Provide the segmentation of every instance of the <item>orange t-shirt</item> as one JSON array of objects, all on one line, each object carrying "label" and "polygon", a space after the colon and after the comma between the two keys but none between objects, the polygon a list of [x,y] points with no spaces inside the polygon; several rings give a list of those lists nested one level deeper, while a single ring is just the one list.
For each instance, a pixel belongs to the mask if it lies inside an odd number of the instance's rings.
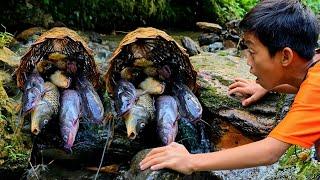
[{"label": "orange t-shirt", "polygon": [[306,78],[301,85],[292,105],[289,111],[285,117],[271,132],[269,136],[284,142],[292,144],[299,145],[303,147],[310,148],[316,141],[320,139],[320,62],[319,62],[309,69]]}]

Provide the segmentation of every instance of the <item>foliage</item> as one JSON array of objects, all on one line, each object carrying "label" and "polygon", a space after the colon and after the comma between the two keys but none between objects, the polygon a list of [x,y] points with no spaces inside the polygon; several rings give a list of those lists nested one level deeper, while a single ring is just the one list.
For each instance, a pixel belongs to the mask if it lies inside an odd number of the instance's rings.
[{"label": "foliage", "polygon": [[11,163],[15,164],[24,165],[27,167],[28,163],[28,159],[30,155],[31,151],[31,140],[29,136],[24,135],[21,133],[17,133],[13,132],[17,129],[17,122],[18,112],[15,108],[17,102],[8,96],[5,90],[1,81],[0,82],[0,149],[3,151],[0,151],[0,165],[5,162],[10,164]]},{"label": "foliage", "polygon": [[[189,1],[181,0],[70,0],[66,1],[56,0],[31,0],[27,1],[20,0],[16,1],[4,1],[0,9],[2,16],[0,16],[0,22],[7,25],[14,25],[25,30],[24,26],[42,26],[49,28],[56,22],[61,22],[67,26],[79,29],[93,29],[102,31],[109,30],[131,30],[139,26],[172,27],[181,27],[190,29],[195,26],[195,22],[200,21],[218,22],[222,25],[230,20],[242,18],[248,10],[250,10],[260,0],[187,0]],[[319,0],[301,0],[306,4],[318,15],[320,12],[320,5]]]},{"label": "foliage", "polygon": [[13,35],[7,32],[0,32],[0,48],[4,48],[3,47],[8,45],[12,40],[13,39]]},{"label": "foliage", "polygon": [[291,146],[293,147],[289,148],[285,155],[281,157],[280,161],[279,162],[282,168],[294,168],[296,173],[292,175],[296,176],[291,178],[298,179],[317,179],[320,175],[320,162],[318,162],[313,159],[314,153],[315,152],[309,149],[305,149],[295,146]]},{"label": "foliage", "polygon": [[205,7],[209,7],[207,9],[209,14],[215,15],[216,18],[217,16],[217,21],[221,23],[225,23],[226,22],[233,19],[239,19],[244,16],[247,11],[255,5],[258,1],[259,0],[244,0],[240,1],[236,0],[205,0]]},{"label": "foliage", "polygon": [[319,0],[302,0],[303,3],[312,9],[315,14],[320,14],[320,4]]},{"label": "foliage", "polygon": [[[91,1],[81,0],[60,1],[54,0],[43,0],[42,5],[47,12],[51,12],[53,18],[74,26],[82,28],[104,28],[100,26],[105,26],[104,29],[111,25],[111,29],[112,28],[124,25],[137,24],[144,24],[149,23],[154,20],[157,21],[164,21],[173,15],[169,5],[169,0],[134,0],[136,1],[128,0],[89,0]],[[75,3],[78,6],[74,6]]]}]

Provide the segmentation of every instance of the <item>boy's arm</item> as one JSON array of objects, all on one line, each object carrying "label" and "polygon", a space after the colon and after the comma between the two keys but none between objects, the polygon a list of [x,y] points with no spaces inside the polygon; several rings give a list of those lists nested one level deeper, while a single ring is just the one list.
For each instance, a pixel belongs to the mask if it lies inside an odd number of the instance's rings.
[{"label": "boy's arm", "polygon": [[147,155],[144,160],[141,161],[140,166],[142,170],[151,167],[152,170],[156,170],[164,168],[169,168],[181,172],[185,174],[190,174],[195,171],[219,170],[228,169],[232,169],[245,168],[263,165],[267,165],[272,164],[277,161],[281,156],[291,145],[286,143],[270,137],[268,137],[260,141],[237,147],[216,152],[200,154],[189,154],[183,145],[173,143],[167,146],[156,148],[151,151]]}]

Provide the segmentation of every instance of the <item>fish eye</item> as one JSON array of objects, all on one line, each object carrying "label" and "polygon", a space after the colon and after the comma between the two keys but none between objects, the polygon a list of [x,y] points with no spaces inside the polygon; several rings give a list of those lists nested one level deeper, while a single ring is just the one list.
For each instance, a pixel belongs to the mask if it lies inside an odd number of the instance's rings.
[{"label": "fish eye", "polygon": [[145,123],[143,122],[141,123],[140,124],[140,128],[144,128],[145,127]]},{"label": "fish eye", "polygon": [[48,121],[46,118],[44,121],[44,125],[45,125],[49,122]]},{"label": "fish eye", "polygon": [[66,141],[68,140],[68,136],[66,134],[64,137],[63,135],[63,140]]}]

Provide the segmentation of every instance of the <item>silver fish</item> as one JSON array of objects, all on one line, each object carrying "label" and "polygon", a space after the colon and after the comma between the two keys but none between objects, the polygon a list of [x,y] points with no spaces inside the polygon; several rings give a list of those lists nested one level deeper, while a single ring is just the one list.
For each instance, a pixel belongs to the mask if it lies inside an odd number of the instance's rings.
[{"label": "silver fish", "polygon": [[52,117],[58,114],[59,104],[59,92],[57,87],[51,83],[47,81],[44,85],[45,89],[45,92],[42,98],[31,113],[31,132],[36,135],[38,135],[43,127],[52,119]]},{"label": "silver fish", "polygon": [[193,122],[200,119],[202,115],[202,111],[203,111],[202,107],[198,99],[193,93],[186,85],[177,83],[173,87],[173,91],[172,91],[174,95],[177,99],[179,106],[179,114],[183,117]]},{"label": "silver fish", "polygon": [[101,123],[103,119],[104,115],[104,108],[101,100],[99,96],[92,85],[87,79],[83,78],[79,78],[77,83],[78,85],[77,87],[79,92],[82,99],[83,107],[83,114],[85,118],[93,122],[97,123]]},{"label": "silver fish", "polygon": [[177,121],[179,117],[178,110],[178,108],[176,100],[171,96],[165,95],[157,98],[156,103],[156,114],[157,128],[157,132],[161,141],[163,145],[167,145],[174,141],[178,131],[178,123]]},{"label": "silver fish", "polygon": [[22,114],[25,115],[35,108],[35,107],[41,99],[41,98],[44,93],[44,81],[42,77],[37,73],[32,73],[32,74],[28,76],[24,89],[24,92],[22,102]]},{"label": "silver fish", "polygon": [[128,110],[132,108],[134,104],[137,99],[137,94],[136,89],[132,83],[128,81],[124,80],[120,80],[117,85],[114,92],[115,101],[115,105],[118,116],[121,116],[125,114]]},{"label": "silver fish", "polygon": [[127,130],[127,134],[130,139],[135,139],[139,132],[141,132],[148,123],[149,121],[150,120],[154,118],[154,103],[152,97],[148,94],[143,94],[141,90],[136,91],[140,94],[142,94],[138,99],[136,103],[137,104],[134,104],[132,108],[128,110],[128,111],[124,116],[124,118]]},{"label": "silver fish", "polygon": [[64,142],[64,148],[68,150],[70,150],[73,145],[79,126],[79,119],[81,115],[81,100],[80,96],[78,92],[74,90],[65,90],[62,95],[61,102],[60,115],[59,113],[60,129],[61,135]]}]

